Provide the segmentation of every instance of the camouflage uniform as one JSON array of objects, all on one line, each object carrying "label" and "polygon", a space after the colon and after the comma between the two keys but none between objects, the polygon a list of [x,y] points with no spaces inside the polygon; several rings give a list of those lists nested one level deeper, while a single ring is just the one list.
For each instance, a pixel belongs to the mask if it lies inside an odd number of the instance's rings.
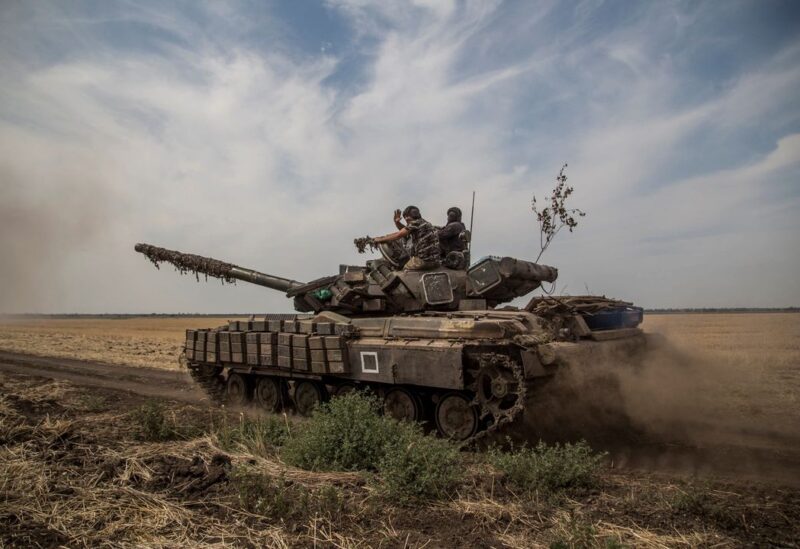
[{"label": "camouflage uniform", "polygon": [[408,223],[407,229],[411,236],[413,248],[413,254],[403,269],[407,270],[426,270],[435,268],[440,265],[440,247],[439,240],[436,229],[426,220],[421,218],[415,219]]},{"label": "camouflage uniform", "polygon": [[452,221],[447,223],[447,225],[438,231],[438,237],[440,241],[442,257],[446,256],[449,252],[453,251],[464,252],[466,248],[466,245],[460,236],[466,229],[465,225],[460,221]]}]

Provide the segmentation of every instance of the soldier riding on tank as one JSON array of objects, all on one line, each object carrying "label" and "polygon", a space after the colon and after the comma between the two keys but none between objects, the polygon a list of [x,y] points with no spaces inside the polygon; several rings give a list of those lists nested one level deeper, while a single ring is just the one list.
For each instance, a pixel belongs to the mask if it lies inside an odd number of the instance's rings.
[{"label": "soldier riding on tank", "polygon": [[406,223],[405,227],[400,221],[399,210],[395,212],[394,222],[399,231],[384,236],[373,238],[372,242],[376,245],[396,241],[410,236],[412,241],[412,255],[403,268],[408,271],[425,271],[434,269],[440,266],[440,244],[436,229],[422,217],[418,207],[410,205],[401,213]]},{"label": "soldier riding on tank", "polygon": [[462,214],[460,208],[453,206],[447,210],[447,224],[438,230],[438,234],[441,252],[441,257],[443,264],[451,268],[458,269],[463,269],[467,267],[469,263],[469,255],[467,243],[469,238],[469,234],[462,220]]},{"label": "soldier riding on tank", "polygon": [[454,206],[448,209],[447,214],[447,224],[438,231],[442,257],[444,257],[451,251],[463,252],[466,248],[466,244],[460,236],[467,230],[462,220],[462,214],[460,209]]}]

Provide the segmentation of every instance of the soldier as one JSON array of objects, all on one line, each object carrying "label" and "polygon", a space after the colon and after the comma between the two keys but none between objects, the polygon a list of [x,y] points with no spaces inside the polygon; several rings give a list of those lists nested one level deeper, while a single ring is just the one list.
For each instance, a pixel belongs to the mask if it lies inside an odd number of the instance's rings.
[{"label": "soldier", "polygon": [[461,220],[462,215],[461,210],[457,207],[450,207],[447,212],[447,223],[445,227],[439,229],[438,234],[441,250],[441,256],[446,257],[448,253],[454,251],[463,253],[467,246],[461,236],[467,229]]},{"label": "soldier", "polygon": [[[440,266],[440,245],[436,229],[427,221],[423,219],[418,208],[414,206],[409,206],[402,212],[395,210],[394,221],[399,231],[394,233],[372,239],[375,244],[392,241],[411,236],[413,249],[412,256],[403,268],[407,270],[428,270]],[[400,222],[401,215],[405,220],[405,226]]]}]

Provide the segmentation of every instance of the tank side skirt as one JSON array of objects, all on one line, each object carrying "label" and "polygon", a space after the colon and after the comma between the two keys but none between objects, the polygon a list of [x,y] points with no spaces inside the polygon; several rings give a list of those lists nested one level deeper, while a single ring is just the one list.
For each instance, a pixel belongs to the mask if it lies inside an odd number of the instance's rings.
[{"label": "tank side skirt", "polygon": [[[349,381],[385,385],[403,385],[435,390],[440,389],[463,390],[467,387],[463,376],[468,360],[463,355],[484,351],[508,349],[510,343],[500,344],[496,341],[476,341],[466,344],[461,342],[437,340],[386,340],[377,338],[354,340],[349,346],[351,372],[339,374],[320,374],[287,369],[227,362],[189,361],[192,366],[206,365],[222,368],[226,376],[231,372],[296,379],[320,380],[333,385]],[[516,350],[523,365],[526,379],[551,376],[560,365],[584,363],[592,356],[601,352],[628,355],[645,346],[641,333],[636,336],[605,341],[582,340],[575,342],[555,342],[528,348],[511,345]],[[365,371],[360,353],[375,353],[378,357],[377,372]]]},{"label": "tank side skirt", "polygon": [[295,378],[299,379],[320,380],[325,376],[318,374],[275,368],[271,368],[267,366],[257,366],[245,365],[237,363],[219,363],[218,365],[225,369],[226,372],[234,372],[242,374],[253,375],[273,376],[293,379]]},{"label": "tank side skirt", "polygon": [[366,337],[348,340],[342,351],[346,354],[344,365],[349,364],[349,372],[336,374],[307,372],[291,369],[226,362],[189,361],[187,366],[194,379],[214,400],[218,400],[232,374],[243,375],[248,381],[247,390],[255,385],[258,377],[275,377],[301,384],[305,381],[317,382],[324,391],[326,385],[336,387],[354,383],[366,387],[371,387],[381,399],[394,388],[404,389],[420,401],[421,409],[436,409],[434,416],[438,421],[442,399],[449,395],[457,394],[467,401],[479,420],[475,431],[460,442],[471,444],[514,422],[522,413],[531,389],[560,368],[575,365],[590,367],[597,356],[627,355],[645,347],[645,338],[640,332],[632,330],[601,341],[586,339],[525,345],[512,339],[469,339]]},{"label": "tank side skirt", "polygon": [[312,380],[321,381],[329,385],[337,385],[356,382],[368,385],[377,385],[389,387],[394,386],[412,387],[418,390],[432,391],[448,389],[444,387],[436,387],[423,383],[409,383],[375,380],[369,380],[359,377],[354,377],[350,374],[317,374],[258,366],[246,366],[239,364],[198,362],[194,361],[189,363],[189,367],[210,366],[215,366],[223,370],[225,376],[234,373],[245,375],[272,377],[279,377],[289,380]]}]

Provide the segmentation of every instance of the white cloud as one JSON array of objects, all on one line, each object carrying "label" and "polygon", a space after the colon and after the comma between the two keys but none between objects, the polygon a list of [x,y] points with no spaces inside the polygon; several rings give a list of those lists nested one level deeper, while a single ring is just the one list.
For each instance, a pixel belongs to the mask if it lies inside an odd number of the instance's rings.
[{"label": "white cloud", "polygon": [[[558,265],[569,292],[583,291],[583,285],[653,305],[780,305],[800,294],[784,273],[800,265],[797,254],[783,254],[778,287],[743,304],[735,299],[755,281],[751,272],[715,291],[713,281],[731,267],[730,259],[713,255],[714,247],[733,246],[729,222],[754,205],[796,230],[797,224],[761,192],[778,173],[797,178],[798,135],[785,136],[774,151],[736,168],[721,166],[700,177],[675,177],[655,188],[679,148],[699,129],[729,132],[749,128],[788,103],[799,78],[790,47],[759,71],[745,74],[715,97],[676,106],[672,100],[682,86],[670,62],[649,63],[642,51],[652,29],[635,26],[581,43],[581,31],[549,27],[547,5],[510,30],[522,44],[533,35],[542,47],[490,64],[492,45],[511,38],[490,25],[498,16],[495,4],[435,2],[365,4],[354,0],[334,3],[363,37],[370,35],[368,78],[357,92],[334,89],[325,80],[340,69],[341,58],[293,56],[278,44],[266,53],[226,34],[220,37],[177,13],[135,8],[120,17],[176,35],[193,47],[170,45],[151,52],[116,50],[87,31],[79,51],[50,63],[0,58],[12,76],[0,86],[0,163],[6,219],[24,219],[0,243],[18,267],[0,271],[19,291],[0,298],[0,310],[123,311],[230,311],[285,310],[291,305],[281,296],[256,288],[197,285],[168,271],[157,273],[131,247],[140,240],[219,258],[302,280],[336,271],[339,262],[362,262],[350,243],[355,236],[391,230],[391,211],[415,202],[433,222],[442,222],[446,208],[456,202],[466,210],[472,189],[478,190],[475,252],[535,257],[537,240],[529,204],[531,193],[547,190],[563,160],[570,160],[569,176],[576,186],[575,204],[590,212],[574,235],[562,235],[544,259]],[[519,121],[532,97],[569,118],[576,127],[557,128]],[[708,274],[664,291],[662,263],[708,265]],[[777,233],[751,230],[741,236],[744,246],[766,248]],[[67,22],[39,13],[31,34]],[[675,235],[698,235],[689,250],[674,245]],[[548,156],[547,164],[534,165],[520,151]],[[476,47],[488,57],[479,63],[469,56]],[[83,31],[102,22],[70,23]],[[644,17],[646,25],[662,24],[660,18]],[[225,17],[248,19],[235,9]],[[30,274],[41,261],[48,271]],[[656,242],[650,254],[642,242]]]}]

